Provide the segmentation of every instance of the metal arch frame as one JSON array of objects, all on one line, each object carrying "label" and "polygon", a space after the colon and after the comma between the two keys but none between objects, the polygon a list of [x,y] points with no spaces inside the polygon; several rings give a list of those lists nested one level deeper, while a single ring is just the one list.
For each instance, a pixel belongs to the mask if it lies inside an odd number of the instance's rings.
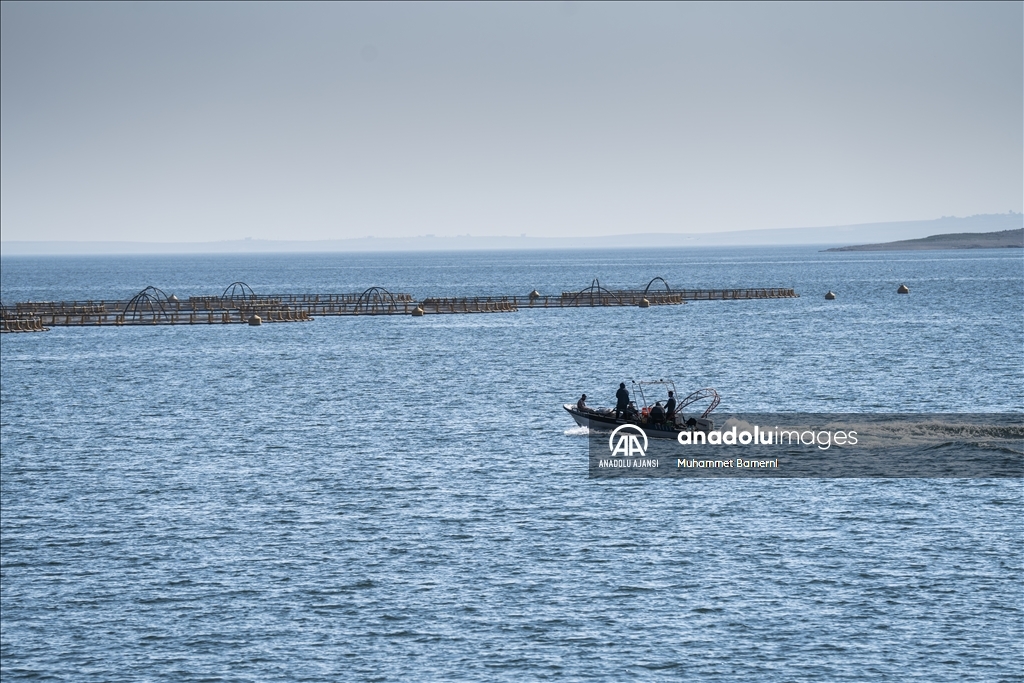
[{"label": "metal arch frame", "polygon": [[237,300],[256,300],[257,296],[252,288],[244,282],[237,281],[232,283],[226,288],[221,296],[222,299]]},{"label": "metal arch frame", "polygon": [[133,297],[125,306],[122,312],[122,319],[127,319],[131,309],[131,320],[136,321],[146,312],[144,306],[148,305],[148,309],[156,318],[162,316],[170,320],[170,316],[165,307],[168,301],[167,295],[161,290],[153,286],[147,286]]},{"label": "metal arch frame", "polygon": [[681,412],[686,407],[698,401],[706,399],[711,399],[710,405],[701,415],[702,419],[707,417],[719,405],[721,398],[715,389],[709,387],[697,390],[677,403],[676,411]]},{"label": "metal arch frame", "polygon": [[667,294],[673,293],[671,288],[665,279],[659,276],[656,276],[648,283],[643,293],[642,298],[646,298],[649,291],[651,287],[655,282],[660,280],[665,286]]},{"label": "metal arch frame", "polygon": [[594,307],[594,297],[595,293],[607,295],[609,299],[614,299],[621,304],[622,300],[620,295],[614,293],[600,285],[599,278],[594,278],[590,286],[582,289],[575,293],[565,304],[567,306],[579,300],[580,296],[588,292],[590,296],[590,305]]},{"label": "metal arch frame", "polygon": [[360,294],[355,303],[355,312],[375,310],[377,306],[386,306],[388,311],[397,310],[399,306],[395,299],[394,295],[383,287],[374,286],[365,290]]}]

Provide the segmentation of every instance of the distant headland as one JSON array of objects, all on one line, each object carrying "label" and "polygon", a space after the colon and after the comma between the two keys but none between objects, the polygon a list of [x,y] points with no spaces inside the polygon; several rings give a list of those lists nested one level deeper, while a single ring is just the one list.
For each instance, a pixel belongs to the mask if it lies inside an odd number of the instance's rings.
[{"label": "distant headland", "polygon": [[1024,248],[1024,227],[1020,229],[981,233],[955,233],[934,235],[922,238],[881,243],[839,247],[822,250],[829,252],[860,251],[897,251],[963,249],[1018,248]]},{"label": "distant headland", "polygon": [[[54,241],[0,241],[0,253],[3,257],[26,255],[160,254],[220,254],[427,251],[490,250],[666,248],[808,246],[837,247],[846,250],[897,248],[873,244],[886,239],[910,242],[939,239],[946,236],[971,238],[986,233],[994,234],[1015,233],[1019,236],[1024,215],[1012,211],[1004,214],[981,214],[963,217],[947,216],[938,219],[814,227],[774,228],[718,232],[643,233],[562,237],[533,234],[515,236],[425,235],[401,237],[365,237],[313,240],[242,239],[202,242]],[[939,249],[962,248],[944,245],[929,247],[909,247]],[[865,244],[865,247],[843,247],[850,244]]]}]

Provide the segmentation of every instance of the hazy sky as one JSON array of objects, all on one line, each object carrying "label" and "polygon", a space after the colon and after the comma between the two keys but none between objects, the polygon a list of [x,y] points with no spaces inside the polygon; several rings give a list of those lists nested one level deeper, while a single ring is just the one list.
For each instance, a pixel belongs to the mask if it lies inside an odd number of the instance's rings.
[{"label": "hazy sky", "polygon": [[563,236],[641,232],[699,232],[919,219],[1024,210],[1024,6],[1021,2],[953,4],[381,4],[74,4],[5,2],[2,6],[1,218],[3,240],[53,239],[183,241],[252,238],[309,239],[436,234]]}]

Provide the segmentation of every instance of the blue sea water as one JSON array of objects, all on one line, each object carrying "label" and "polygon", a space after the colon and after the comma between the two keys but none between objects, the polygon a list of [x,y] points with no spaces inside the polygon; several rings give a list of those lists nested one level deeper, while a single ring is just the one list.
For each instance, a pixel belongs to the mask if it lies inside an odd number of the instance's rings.
[{"label": "blue sea water", "polygon": [[2,301],[127,298],[148,284],[179,296],[216,294],[238,279],[260,292],[350,292],[377,285],[416,296],[553,293],[590,285],[641,287],[657,274],[676,287],[795,287],[799,299],[703,302],[647,309],[605,308],[456,316],[325,318],[302,324],[53,329],[43,334],[4,335],[0,347],[0,667],[4,681],[641,680],[757,681],[1024,680],[1024,489],[1018,480],[588,480],[586,439],[559,406],[586,391],[592,404],[609,404],[620,380],[671,377],[683,388],[717,387],[723,410],[842,412],[1024,412],[1024,259],[1019,252],[820,253],[812,248],[762,249],[214,256],[2,258],[0,273]]}]

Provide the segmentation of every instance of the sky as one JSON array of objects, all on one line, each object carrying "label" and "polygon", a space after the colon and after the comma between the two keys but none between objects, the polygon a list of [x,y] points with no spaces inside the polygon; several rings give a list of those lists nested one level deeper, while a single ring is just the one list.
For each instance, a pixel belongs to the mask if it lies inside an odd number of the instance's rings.
[{"label": "sky", "polygon": [[0,25],[0,236],[4,240],[120,240],[170,242],[252,239],[310,240],[437,235],[564,237],[661,232],[712,232],[913,220],[1024,210],[1024,3],[701,4],[515,3],[222,4],[206,3],[3,3]]}]

